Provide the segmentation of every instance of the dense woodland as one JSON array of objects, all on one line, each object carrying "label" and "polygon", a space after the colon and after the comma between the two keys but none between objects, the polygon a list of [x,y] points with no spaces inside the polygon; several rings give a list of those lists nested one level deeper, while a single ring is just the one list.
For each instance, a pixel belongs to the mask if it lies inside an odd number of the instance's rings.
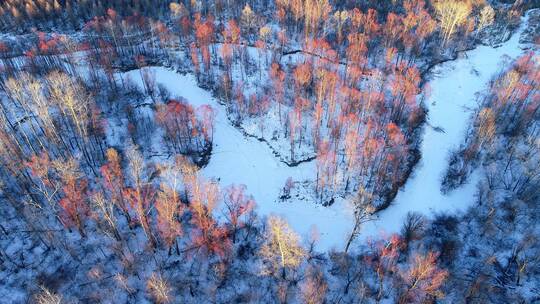
[{"label": "dense woodland", "polygon": [[[452,153],[440,188],[450,192],[467,182],[474,169],[482,168],[475,205],[462,214],[439,214],[432,218],[418,213],[409,214],[401,232],[365,242],[356,240],[364,223],[389,206],[421,157],[419,148],[427,113],[424,103],[429,96],[429,71],[438,63],[456,58],[463,51],[503,40],[518,27],[524,11],[540,6],[536,1],[435,0],[351,1],[308,0],[244,1],[156,1],[6,0],[0,7],[0,295],[11,303],[323,303],[531,303],[540,300],[540,254],[538,209],[540,197],[540,67],[537,49],[539,33],[531,33],[532,50],[505,66],[481,95],[460,148]],[[302,181],[311,204],[332,205],[337,198],[350,201],[355,208],[353,228],[344,247],[323,253],[317,247],[317,232],[304,240],[279,216],[259,216],[250,190],[241,184],[225,185],[200,173],[212,158],[217,109],[209,105],[194,106],[156,82],[153,65],[195,75],[199,86],[212,92],[222,105],[229,123],[248,136],[264,142],[280,161],[291,167],[314,161],[315,180],[286,182],[279,200],[287,201]],[[125,71],[138,71],[140,83],[126,76]]]}]

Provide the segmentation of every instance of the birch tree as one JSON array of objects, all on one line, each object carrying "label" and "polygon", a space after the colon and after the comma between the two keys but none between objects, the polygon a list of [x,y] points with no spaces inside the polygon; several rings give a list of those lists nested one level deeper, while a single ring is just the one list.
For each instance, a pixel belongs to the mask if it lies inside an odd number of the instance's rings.
[{"label": "birch tree", "polygon": [[260,253],[267,267],[266,271],[269,273],[275,273],[281,270],[283,279],[285,277],[286,269],[293,269],[299,266],[305,256],[305,252],[300,243],[298,235],[293,231],[285,220],[279,217],[271,216],[268,220],[268,229],[266,233],[266,240],[261,249]]},{"label": "birch tree", "polygon": [[459,27],[467,22],[467,18],[470,13],[472,8],[470,3],[466,1],[452,0],[439,0],[434,3],[434,7],[437,14],[439,20],[442,33],[443,43],[446,44],[450,39],[455,32]]}]

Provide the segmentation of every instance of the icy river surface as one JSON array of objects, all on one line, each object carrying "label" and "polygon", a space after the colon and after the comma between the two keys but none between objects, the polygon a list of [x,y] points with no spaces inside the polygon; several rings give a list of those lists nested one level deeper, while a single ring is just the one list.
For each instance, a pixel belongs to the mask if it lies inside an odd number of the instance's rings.
[{"label": "icy river surface", "polygon": [[[448,153],[461,142],[471,114],[477,103],[476,93],[485,88],[491,77],[500,69],[502,63],[523,53],[519,46],[519,31],[498,48],[482,46],[462,54],[458,59],[440,64],[432,70],[431,93],[426,105],[428,109],[428,123],[425,127],[421,148],[422,158],[390,207],[379,213],[376,220],[365,224],[361,232],[361,239],[375,237],[399,231],[408,211],[417,211],[429,215],[438,212],[463,210],[473,202],[476,182],[479,173],[474,174],[468,184],[446,195],[440,192],[440,183],[447,164]],[[208,104],[217,110],[215,126],[213,153],[209,165],[202,170],[206,177],[218,179],[222,188],[232,184],[246,184],[248,193],[253,195],[257,203],[257,212],[262,216],[273,214],[286,218],[293,228],[306,240],[315,228],[319,235],[318,250],[327,250],[333,247],[342,250],[353,223],[353,210],[349,203],[341,200],[328,207],[301,200],[281,203],[277,198],[288,177],[296,181],[315,178],[315,162],[304,163],[296,167],[289,167],[277,159],[265,143],[246,136],[228,121],[224,107],[215,100],[208,91],[199,88],[193,75],[182,75],[162,67],[151,67],[155,72],[157,82],[166,86],[173,96],[181,96],[195,106]],[[140,83],[140,73],[136,70],[127,73],[134,80]]]}]

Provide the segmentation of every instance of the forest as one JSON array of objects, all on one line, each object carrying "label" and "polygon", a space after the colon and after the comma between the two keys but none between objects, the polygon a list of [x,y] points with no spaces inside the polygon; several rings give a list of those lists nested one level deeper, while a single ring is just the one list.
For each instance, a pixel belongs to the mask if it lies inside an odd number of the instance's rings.
[{"label": "forest", "polygon": [[244,0],[7,0],[0,2],[0,303],[401,303],[540,303],[540,1],[527,0]]}]

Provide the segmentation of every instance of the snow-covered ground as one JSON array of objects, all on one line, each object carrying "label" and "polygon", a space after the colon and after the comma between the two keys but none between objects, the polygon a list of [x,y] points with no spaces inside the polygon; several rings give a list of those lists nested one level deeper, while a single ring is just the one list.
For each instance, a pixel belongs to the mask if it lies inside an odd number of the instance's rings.
[{"label": "snow-covered ground", "polygon": [[[483,88],[498,69],[505,56],[516,57],[522,53],[519,43],[519,33],[498,48],[480,47],[463,55],[460,59],[442,64],[434,69],[434,78],[431,84],[432,93],[427,103],[429,109],[428,120],[430,126],[426,126],[422,147],[422,158],[411,177],[390,207],[379,213],[377,220],[367,223],[361,233],[361,238],[376,237],[384,233],[397,232],[401,227],[404,218],[409,211],[420,211],[427,214],[438,211],[462,210],[473,202],[476,182],[478,174],[474,174],[467,185],[447,195],[440,193],[440,182],[447,165],[447,154],[463,140],[464,131],[472,110],[476,105],[476,93]],[[209,178],[217,178],[223,188],[231,184],[246,184],[248,193],[254,196],[258,206],[257,210],[260,215],[276,214],[285,217],[295,230],[306,240],[314,226],[319,232],[319,249],[326,250],[333,246],[342,250],[353,223],[353,209],[349,203],[339,200],[329,208],[307,201],[293,199],[292,202],[279,202],[278,197],[289,176],[296,182],[314,178],[315,172],[314,162],[304,163],[296,167],[288,167],[275,157],[265,143],[245,136],[228,121],[224,107],[217,102],[208,91],[198,88],[194,75],[182,75],[162,67],[152,67],[156,74],[156,81],[166,86],[170,90],[172,97],[181,96],[195,106],[208,104],[217,110],[214,138],[214,149],[210,162],[203,172]],[[136,70],[126,73],[134,80],[140,83],[140,73]],[[443,131],[438,131],[433,127],[439,127]]]}]

